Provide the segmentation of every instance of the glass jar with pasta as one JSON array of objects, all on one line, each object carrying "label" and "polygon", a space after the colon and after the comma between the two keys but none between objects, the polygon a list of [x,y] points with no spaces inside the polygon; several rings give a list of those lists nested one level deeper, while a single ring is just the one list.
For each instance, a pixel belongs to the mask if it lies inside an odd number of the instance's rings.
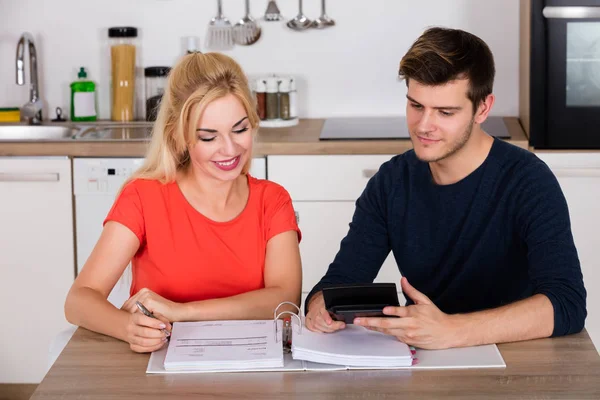
[{"label": "glass jar with pasta", "polygon": [[137,28],[131,27],[113,27],[108,30],[111,65],[111,119],[114,121],[131,121],[135,119],[135,86],[136,64]]}]

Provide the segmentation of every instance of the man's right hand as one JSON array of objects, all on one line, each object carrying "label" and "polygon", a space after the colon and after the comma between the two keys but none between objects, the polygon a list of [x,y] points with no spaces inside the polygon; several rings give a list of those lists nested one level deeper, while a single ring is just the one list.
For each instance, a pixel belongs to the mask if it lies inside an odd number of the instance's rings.
[{"label": "man's right hand", "polygon": [[345,328],[345,323],[341,321],[334,321],[326,310],[322,292],[315,293],[308,304],[308,311],[305,322],[306,327],[311,331],[318,332],[331,333]]}]

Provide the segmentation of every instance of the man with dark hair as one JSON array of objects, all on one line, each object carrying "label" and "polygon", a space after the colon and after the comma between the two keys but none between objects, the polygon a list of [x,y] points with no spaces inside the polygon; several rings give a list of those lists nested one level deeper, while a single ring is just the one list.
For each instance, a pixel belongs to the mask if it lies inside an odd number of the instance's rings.
[{"label": "man with dark hair", "polygon": [[408,86],[406,116],[413,149],[383,164],[358,199],[349,231],[326,274],[310,293],[306,302],[306,326],[313,331],[332,332],[344,328],[344,323],[332,320],[325,308],[321,288],[336,284],[372,282],[388,254],[392,250],[402,276],[401,286],[407,306],[384,308],[384,314],[401,318],[357,318],[354,323],[395,336],[405,343],[423,348],[436,349],[515,341],[576,333],[583,328],[586,315],[586,295],[579,262],[571,231],[567,204],[557,181],[547,166],[532,153],[490,136],[480,128],[495,102],[492,91],[495,72],[492,52],[480,38],[461,30],[432,28],[422,34],[401,60],[399,73]]}]

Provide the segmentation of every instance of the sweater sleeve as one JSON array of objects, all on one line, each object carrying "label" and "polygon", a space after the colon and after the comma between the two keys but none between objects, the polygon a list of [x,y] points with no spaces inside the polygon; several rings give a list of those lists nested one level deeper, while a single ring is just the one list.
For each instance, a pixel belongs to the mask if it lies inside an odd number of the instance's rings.
[{"label": "sweater sleeve", "polygon": [[540,161],[523,170],[518,184],[516,209],[518,233],[526,244],[530,279],[534,288],[534,293],[546,295],[554,308],[554,328],[552,336],[560,336],[578,332],[583,329],[586,316],[586,294],[580,265],[572,234],[567,203],[556,177],[544,163]]},{"label": "sweater sleeve", "polygon": [[380,169],[369,181],[363,192],[356,202],[356,208],[346,236],[341,242],[340,248],[337,254],[326,273],[308,295],[305,304],[306,312],[312,295],[326,287],[337,284],[373,282],[390,251],[390,243],[388,235],[388,227],[386,216],[386,199],[384,183],[386,179],[386,163]]}]

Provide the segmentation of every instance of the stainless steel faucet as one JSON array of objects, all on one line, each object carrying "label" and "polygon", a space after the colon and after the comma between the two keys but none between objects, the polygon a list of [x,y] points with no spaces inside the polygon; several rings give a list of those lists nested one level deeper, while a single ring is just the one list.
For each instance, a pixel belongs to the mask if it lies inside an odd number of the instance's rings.
[{"label": "stainless steel faucet", "polygon": [[23,33],[18,42],[16,56],[16,83],[23,86],[25,82],[24,75],[24,58],[26,44],[29,50],[30,72],[30,101],[22,106],[21,113],[22,117],[27,120],[29,124],[42,124],[42,102],[39,95],[38,77],[37,68],[37,54],[34,42],[33,37],[29,32]]}]

